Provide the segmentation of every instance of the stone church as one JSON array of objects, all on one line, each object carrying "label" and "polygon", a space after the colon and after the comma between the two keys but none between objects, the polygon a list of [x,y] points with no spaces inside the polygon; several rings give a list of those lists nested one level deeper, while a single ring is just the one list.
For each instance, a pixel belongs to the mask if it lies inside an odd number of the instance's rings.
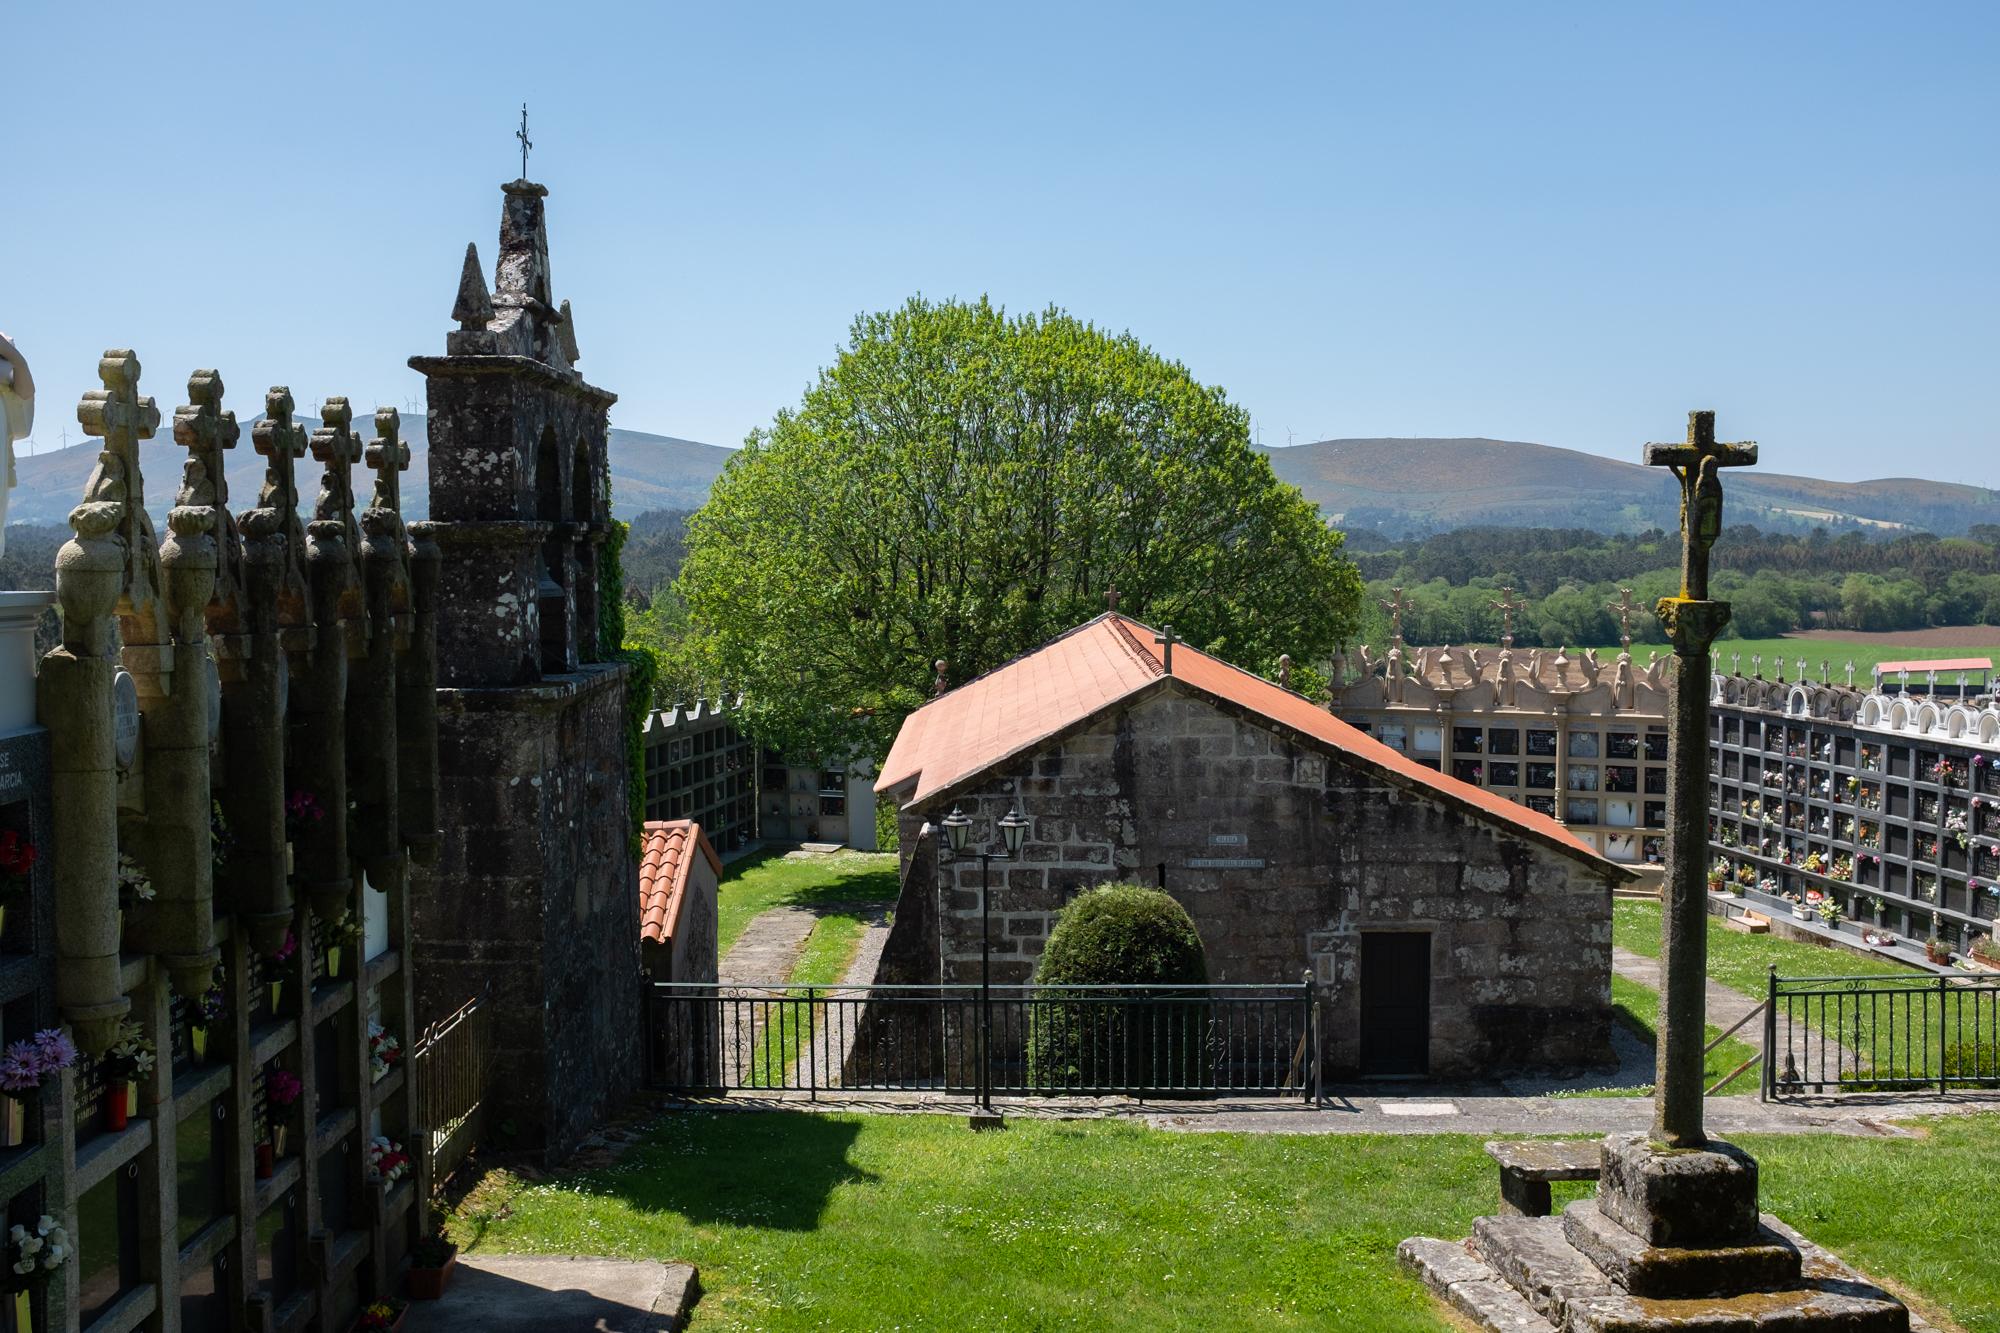
[{"label": "stone church", "polygon": [[992,943],[995,981],[1029,980],[1056,913],[1075,892],[1111,880],[1160,882],[1194,917],[1215,983],[1295,982],[1309,969],[1321,986],[1326,1073],[1479,1076],[1502,1068],[1587,1066],[1609,1060],[1612,887],[1630,876],[1550,818],[1411,760],[1289,690],[1111,612],[931,702],[907,718],[878,778],[877,792],[898,803],[905,875],[881,981],[976,982],[981,958],[980,865],[939,856],[938,824],[955,806],[974,819],[973,845],[997,845],[996,821],[1012,807],[1031,823],[1018,860],[993,864]]}]

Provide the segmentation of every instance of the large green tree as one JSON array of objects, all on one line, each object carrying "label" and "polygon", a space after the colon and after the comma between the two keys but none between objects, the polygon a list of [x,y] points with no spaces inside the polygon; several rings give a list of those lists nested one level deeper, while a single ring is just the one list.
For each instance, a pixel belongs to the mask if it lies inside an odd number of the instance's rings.
[{"label": "large green tree", "polygon": [[1355,628],[1361,584],[1336,531],[1249,446],[1246,412],[1128,335],[1114,336],[1058,310],[1013,317],[989,304],[917,300],[855,321],[848,344],[798,405],[749,438],[689,524],[687,556],[675,589],[688,619],[671,668],[681,683],[725,681],[745,692],[755,728],[768,742],[804,750],[882,752],[903,717],[927,697],[938,658],[956,685],[1103,611],[1105,588],[1116,584],[1122,609],[1240,664],[1268,671],[1283,652],[1304,666],[1325,656]]}]

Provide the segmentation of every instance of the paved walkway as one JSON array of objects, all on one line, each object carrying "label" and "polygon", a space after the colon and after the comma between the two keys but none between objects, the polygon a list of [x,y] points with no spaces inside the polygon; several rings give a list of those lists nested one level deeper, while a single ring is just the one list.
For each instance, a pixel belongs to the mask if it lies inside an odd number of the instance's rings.
[{"label": "paved walkway", "polygon": [[618,1260],[583,1256],[538,1256],[483,1253],[461,1257],[442,1301],[412,1302],[403,1326],[407,1333],[554,1333],[558,1330],[603,1333],[679,1333],[699,1292],[696,1270],[689,1264]]},{"label": "paved walkway", "polygon": [[[1329,1094],[1324,1109],[1292,1099],[1222,1099],[1181,1102],[1143,1102],[1126,1098],[994,1098],[996,1106],[1008,1117],[1051,1120],[1130,1120],[1171,1131],[1309,1134],[1347,1133],[1521,1135],[1585,1135],[1650,1129],[1654,1106],[1648,1097],[1522,1097],[1443,1091],[1408,1097],[1382,1096],[1363,1088]],[[1705,1102],[1705,1124],[1714,1133],[1829,1133],[1859,1137],[1919,1137],[1924,1131],[1897,1123],[1924,1116],[2000,1112],[2000,1091],[1918,1096],[1878,1095],[1763,1103],[1753,1096],[1713,1097]],[[972,1097],[911,1093],[868,1092],[844,1095],[820,1089],[816,1103],[804,1093],[756,1092],[708,1098],[666,1099],[662,1104],[670,1109],[757,1110],[968,1115],[976,1105]]]},{"label": "paved walkway", "polygon": [[[1706,985],[1706,1022],[1724,1033],[1764,1002],[1709,978]],[[1658,992],[1663,990],[1660,960],[1613,945],[1613,967],[1616,974]],[[1732,1035],[1761,1053],[1764,1035],[1762,1023],[1754,1020],[1736,1029]]]},{"label": "paved walkway", "polygon": [[[743,1002],[725,1007],[722,1061],[724,1078],[731,1083],[745,1082],[760,1052],[768,1058],[778,1047],[766,1052],[764,1032],[769,1023],[780,1020],[790,1029],[804,1021],[805,1006],[775,1006],[757,1001],[792,994],[770,988],[790,977],[809,935],[821,917],[836,914],[859,916],[865,923],[855,954],[843,974],[841,984],[854,986],[872,983],[887,940],[892,903],[838,901],[809,906],[779,906],[759,914],[748,925],[719,965],[720,997]],[[823,1061],[829,1070],[842,1069],[859,1029],[853,1022],[818,1022],[816,1061]],[[851,1018],[852,1005],[843,1009],[843,1017]],[[776,1078],[783,1072],[773,1068],[767,1074]]]}]

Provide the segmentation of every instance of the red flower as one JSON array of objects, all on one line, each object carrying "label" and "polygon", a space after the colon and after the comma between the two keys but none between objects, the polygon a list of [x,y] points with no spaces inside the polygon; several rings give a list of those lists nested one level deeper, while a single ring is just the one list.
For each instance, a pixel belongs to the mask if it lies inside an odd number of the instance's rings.
[{"label": "red flower", "polygon": [[37,848],[13,830],[0,831],[0,874],[16,877],[27,876],[37,858]]}]

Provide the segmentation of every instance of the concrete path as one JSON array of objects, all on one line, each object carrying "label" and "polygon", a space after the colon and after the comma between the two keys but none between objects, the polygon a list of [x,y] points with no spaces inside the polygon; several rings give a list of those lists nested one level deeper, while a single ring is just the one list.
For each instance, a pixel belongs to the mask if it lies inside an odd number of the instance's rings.
[{"label": "concrete path", "polygon": [[[781,1020],[787,1027],[803,1021],[804,1005],[789,1008],[756,1002],[792,994],[771,988],[789,979],[812,929],[824,915],[854,915],[866,922],[854,956],[842,976],[842,985],[861,986],[873,981],[889,931],[890,903],[841,901],[770,909],[754,917],[719,965],[720,996],[743,1003],[724,1006],[723,1077],[730,1083],[744,1082],[752,1064],[765,1047],[764,1032],[769,1023]],[[817,1023],[815,1062],[830,1070],[842,1069],[858,1029],[850,1023]]]},{"label": "concrete path", "polygon": [[689,1264],[616,1260],[581,1256],[462,1255],[442,1301],[411,1303],[404,1325],[405,1333],[679,1333],[699,1292],[696,1270]]},{"label": "concrete path", "polygon": [[[1126,1098],[994,1098],[1005,1116],[1023,1119],[1064,1120],[1124,1119],[1172,1131],[1308,1134],[1352,1133],[1518,1135],[1589,1135],[1650,1128],[1654,1106],[1646,1097],[1515,1097],[1444,1090],[1417,1096],[1381,1096],[1362,1088],[1329,1093],[1324,1109],[1289,1099],[1221,1099],[1197,1102],[1143,1102]],[[2000,1112],[2000,1091],[1925,1096],[1875,1095],[1763,1103],[1753,1096],[1716,1096],[1705,1101],[1705,1126],[1714,1133],[1828,1133],[1859,1137],[1919,1137],[1923,1130],[1898,1124],[1922,1116]],[[720,1097],[664,1100],[661,1105],[670,1110],[754,1111],[759,1110],[968,1116],[976,1104],[971,1097],[876,1092],[841,1094],[821,1090],[815,1103],[805,1093],[747,1092]]]},{"label": "concrete path", "polygon": [[724,986],[755,986],[785,982],[819,915],[811,908],[782,905],[762,912],[752,920],[719,963],[719,981]]}]

